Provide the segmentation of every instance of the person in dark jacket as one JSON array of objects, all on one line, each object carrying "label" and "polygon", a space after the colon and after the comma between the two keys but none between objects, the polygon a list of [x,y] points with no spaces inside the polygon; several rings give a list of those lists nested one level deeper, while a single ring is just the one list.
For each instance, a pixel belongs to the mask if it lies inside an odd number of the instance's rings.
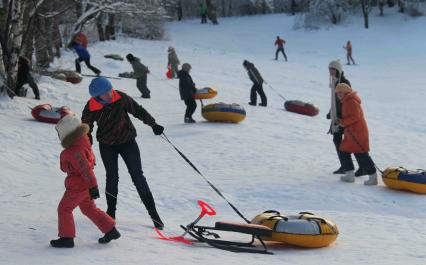
[{"label": "person in dark jacket", "polygon": [[35,99],[40,100],[40,95],[38,87],[33,78],[30,72],[30,61],[26,57],[20,56],[18,60],[18,67],[17,80],[15,90],[15,94],[19,96],[26,96],[26,92],[24,92],[22,88],[24,84],[28,84],[32,89],[35,96]]},{"label": "person in dark jacket", "polygon": [[333,134],[333,140],[339,160],[341,165],[337,170],[332,173],[337,174],[344,174],[346,169],[344,168],[344,164],[341,152],[340,151],[340,146],[342,141],[343,135],[343,128],[338,124],[338,120],[342,118],[342,112],[341,103],[339,99],[337,98],[335,90],[337,85],[340,83],[351,85],[344,75],[344,74],[340,60],[334,60],[329,63],[330,82],[329,86],[331,90],[331,105],[329,113],[327,115],[327,119],[331,120],[330,128],[328,133]]},{"label": "person in dark jacket", "polygon": [[141,63],[139,58],[134,56],[131,54],[127,54],[126,58],[127,58],[128,61],[132,66],[137,82],[136,84],[138,88],[142,95],[140,96],[143,98],[150,98],[150,91],[147,86],[147,76],[150,72],[148,68],[145,65]]},{"label": "person in dark jacket", "polygon": [[97,75],[99,76],[101,72],[100,70],[95,67],[91,65],[90,60],[90,55],[87,49],[80,44],[80,43],[73,41],[72,43],[71,41],[70,47],[74,49],[78,56],[78,57],[75,61],[76,72],[81,73],[81,67],[80,63],[83,61],[84,61],[87,67],[91,70]]},{"label": "person in dark jacket", "polygon": [[193,96],[196,90],[195,85],[189,73],[190,73],[192,67],[189,63],[184,63],[181,70],[178,72],[179,84],[179,90],[181,99],[186,103],[186,109],[184,119],[184,123],[196,123],[192,116],[196,109],[197,105],[195,100]]},{"label": "person in dark jacket", "polygon": [[170,67],[172,75],[172,78],[176,78],[178,70],[178,65],[179,67],[180,62],[177,56],[176,52],[174,48],[170,46],[168,49],[168,64]]},{"label": "person in dark jacket", "polygon": [[257,69],[254,65],[254,64],[246,60],[244,60],[243,65],[247,71],[250,79],[253,83],[251,90],[249,106],[250,105],[256,106],[257,98],[257,94],[255,93],[258,93],[261,99],[261,104],[260,102],[259,106],[267,106],[267,99],[263,89],[263,83],[264,81],[262,77]]},{"label": "person in dark jacket", "polygon": [[142,170],[141,158],[138,145],[135,140],[136,136],[136,130],[129,117],[129,113],[151,127],[155,135],[160,135],[164,132],[164,127],[158,125],[153,117],[140,105],[134,100],[123,92],[113,89],[112,85],[109,80],[103,77],[94,78],[89,86],[89,90],[91,97],[83,111],[82,118],[82,122],[88,124],[90,129],[88,134],[91,141],[93,143],[91,135],[95,121],[97,123],[97,127],[96,137],[99,143],[99,147],[102,159],[106,172],[106,183],[107,213],[115,219],[118,190],[118,155],[122,157],[127,167],[137,191],[151,218],[156,228],[163,229],[164,225],[156,209],[154,199]]}]

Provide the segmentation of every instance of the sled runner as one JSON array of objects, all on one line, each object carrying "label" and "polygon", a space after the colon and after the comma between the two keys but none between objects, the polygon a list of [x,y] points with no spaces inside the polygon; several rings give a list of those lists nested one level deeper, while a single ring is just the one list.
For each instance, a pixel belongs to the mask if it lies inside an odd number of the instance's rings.
[{"label": "sled runner", "polygon": [[[257,253],[262,254],[273,254],[268,250],[261,237],[272,237],[272,229],[263,225],[251,224],[245,224],[229,222],[216,222],[214,227],[202,226],[195,225],[206,215],[213,216],[217,213],[212,207],[203,201],[199,200],[198,203],[201,208],[201,213],[195,220],[186,226],[180,226],[185,231],[181,236],[169,237],[165,236],[162,232],[155,228],[155,230],[159,236],[159,239],[184,243],[184,244],[191,245],[194,243],[184,238],[184,236],[188,234],[190,235],[199,242],[206,243],[211,246],[220,249],[235,252]],[[222,238],[218,233],[219,231],[226,232],[230,232],[250,235],[252,239],[248,242],[239,242],[220,239]],[[261,242],[261,248],[257,248],[254,244],[256,238]]]}]

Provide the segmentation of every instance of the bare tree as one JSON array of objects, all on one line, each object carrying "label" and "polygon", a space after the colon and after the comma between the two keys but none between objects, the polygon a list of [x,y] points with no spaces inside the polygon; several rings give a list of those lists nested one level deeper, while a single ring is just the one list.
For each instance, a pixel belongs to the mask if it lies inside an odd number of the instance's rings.
[{"label": "bare tree", "polygon": [[362,11],[364,19],[364,26],[367,30],[369,27],[369,13],[370,13],[372,9],[372,5],[371,0],[360,0]]}]

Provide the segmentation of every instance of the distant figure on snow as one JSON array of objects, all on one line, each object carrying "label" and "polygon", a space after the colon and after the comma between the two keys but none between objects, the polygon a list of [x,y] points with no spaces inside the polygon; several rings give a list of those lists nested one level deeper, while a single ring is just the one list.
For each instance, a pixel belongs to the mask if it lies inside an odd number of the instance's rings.
[{"label": "distant figure on snow", "polygon": [[143,98],[150,98],[150,91],[147,86],[147,74],[151,73],[150,72],[149,69],[145,65],[141,63],[139,58],[134,56],[131,54],[127,54],[126,58],[128,61],[132,66],[137,82],[136,84],[138,88],[142,95],[140,96]]},{"label": "distant figure on snow", "polygon": [[203,1],[200,4],[200,8],[199,8],[201,19],[201,24],[206,24],[207,22],[207,4],[206,6],[205,0],[201,0]]},{"label": "distant figure on snow", "polygon": [[194,98],[194,93],[196,92],[196,88],[191,76],[190,77],[190,72],[192,68],[190,64],[184,63],[181,70],[178,72],[179,84],[179,89],[181,100],[185,101],[186,109],[184,119],[184,123],[193,123],[197,122],[191,117],[195,111],[197,106],[196,102]]},{"label": "distant figure on snow", "polygon": [[30,71],[31,70],[30,65],[30,61],[26,57],[20,56],[18,60],[18,67],[17,80],[15,90],[15,94],[18,96],[26,96],[26,88],[24,91],[23,86],[24,84],[28,84],[32,89],[35,96],[35,99],[40,100],[40,96],[38,87],[33,78]]},{"label": "distant figure on snow", "polygon": [[81,73],[81,68],[80,64],[83,60],[84,61],[87,67],[91,70],[98,76],[100,75],[101,71],[95,67],[91,65],[90,60],[90,55],[87,49],[83,47],[80,43],[74,41],[70,43],[70,47],[74,49],[78,56],[78,57],[75,61],[76,72]]},{"label": "distant figure on snow", "polygon": [[350,41],[347,41],[347,42],[346,46],[343,46],[344,50],[345,49],[347,53],[346,52],[347,61],[347,65],[350,65],[350,62],[351,60],[354,65],[355,63],[355,62],[353,58],[352,57],[352,45]]},{"label": "distant figure on snow", "polygon": [[183,16],[182,4],[181,0],[179,0],[177,4],[177,15],[178,21],[181,21]]},{"label": "distant figure on snow", "polygon": [[58,206],[58,219],[59,239],[50,241],[51,246],[58,248],[70,248],[74,247],[74,238],[76,235],[73,215],[73,211],[76,207],[80,208],[81,212],[91,220],[105,235],[97,241],[102,244],[104,244],[119,238],[120,234],[115,227],[115,220],[97,207],[94,200],[100,197],[97,181],[93,169],[95,162],[95,157],[87,133],[90,131],[88,125],[81,123],[79,118],[73,115],[67,115],[57,123],[56,128],[59,138],[64,149],[60,155],[60,169],[67,174],[65,181],[65,192]]},{"label": "distant figure on snow", "polygon": [[261,104],[260,102],[259,106],[267,106],[267,99],[263,89],[263,83],[264,81],[262,77],[257,69],[254,65],[254,64],[246,60],[244,60],[243,65],[247,71],[250,79],[253,83],[253,85],[251,89],[249,105],[256,106],[257,98],[257,94],[255,93],[258,93],[261,99]]},{"label": "distant figure on snow", "polygon": [[279,51],[280,53],[281,51],[284,57],[285,61],[287,61],[287,57],[285,52],[284,50],[284,46],[286,42],[278,36],[277,37],[275,42],[275,46],[277,46],[277,48],[275,56],[275,60],[278,60]]},{"label": "distant figure on snow", "polygon": [[[369,154],[369,134],[367,125],[361,105],[361,100],[355,91],[347,84],[342,83],[337,85],[336,90],[336,94],[342,105],[342,118],[337,121],[339,125],[344,128],[344,138],[340,146],[340,150],[343,160],[343,164],[345,171],[345,175],[341,177],[341,180],[345,182],[354,182],[356,177],[367,175],[369,175],[369,179],[364,182],[365,185],[378,185],[375,165]],[[353,152],[360,168],[354,173],[354,167],[351,156]]]},{"label": "distant figure on snow", "polygon": [[180,64],[180,62],[177,56],[176,52],[174,48],[170,46],[168,49],[168,64],[170,67],[172,75],[172,78],[176,78],[177,77],[178,67]]},{"label": "distant figure on snow", "polygon": [[329,86],[331,90],[331,105],[330,110],[326,117],[331,120],[330,126],[329,133],[333,135],[333,140],[340,163],[340,167],[332,174],[341,174],[345,172],[343,160],[340,151],[340,146],[342,141],[343,135],[343,128],[338,124],[338,120],[342,118],[341,102],[336,95],[336,86],[341,83],[348,84],[350,87],[350,82],[345,78],[344,74],[340,60],[334,60],[329,63],[329,75],[330,81]]}]

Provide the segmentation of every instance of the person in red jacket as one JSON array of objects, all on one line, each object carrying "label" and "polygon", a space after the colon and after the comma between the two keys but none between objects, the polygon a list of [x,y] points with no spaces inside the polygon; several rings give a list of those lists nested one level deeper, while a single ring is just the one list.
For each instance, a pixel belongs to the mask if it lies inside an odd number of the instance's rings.
[{"label": "person in red jacket", "polygon": [[[340,150],[342,158],[342,163],[345,170],[345,175],[341,177],[341,180],[345,182],[354,182],[356,177],[365,175],[369,175],[369,179],[363,183],[366,185],[377,185],[377,177],[375,165],[369,154],[369,134],[367,125],[361,105],[361,101],[357,93],[347,84],[341,83],[336,86],[336,94],[342,104],[342,118],[338,122],[340,126],[344,128],[344,137],[340,146]],[[354,174],[354,167],[351,156],[353,152],[359,165],[359,169]]]},{"label": "person in red jacket", "polygon": [[76,234],[73,214],[73,210],[78,206],[83,214],[89,218],[105,235],[97,241],[104,244],[120,237],[120,234],[115,227],[115,220],[98,208],[96,206],[94,200],[100,197],[96,178],[93,169],[95,162],[95,157],[87,134],[89,130],[89,126],[80,122],[80,119],[73,115],[68,115],[59,121],[56,127],[59,138],[64,149],[60,156],[60,169],[67,174],[65,181],[65,186],[66,190],[58,206],[58,221],[59,239],[50,241],[51,246],[58,248],[70,248],[74,247],[74,238]]},{"label": "person in red jacket", "polygon": [[286,42],[278,36],[277,37],[277,38],[275,42],[275,46],[277,46],[277,48],[275,56],[275,60],[278,60],[278,55],[280,51],[281,51],[285,59],[285,61],[287,61],[287,57],[285,52],[284,50],[284,46]]},{"label": "person in red jacket", "polygon": [[346,50],[347,64],[348,65],[350,65],[351,60],[354,65],[356,64],[352,56],[352,45],[350,41],[347,41],[347,45],[342,47]]}]

